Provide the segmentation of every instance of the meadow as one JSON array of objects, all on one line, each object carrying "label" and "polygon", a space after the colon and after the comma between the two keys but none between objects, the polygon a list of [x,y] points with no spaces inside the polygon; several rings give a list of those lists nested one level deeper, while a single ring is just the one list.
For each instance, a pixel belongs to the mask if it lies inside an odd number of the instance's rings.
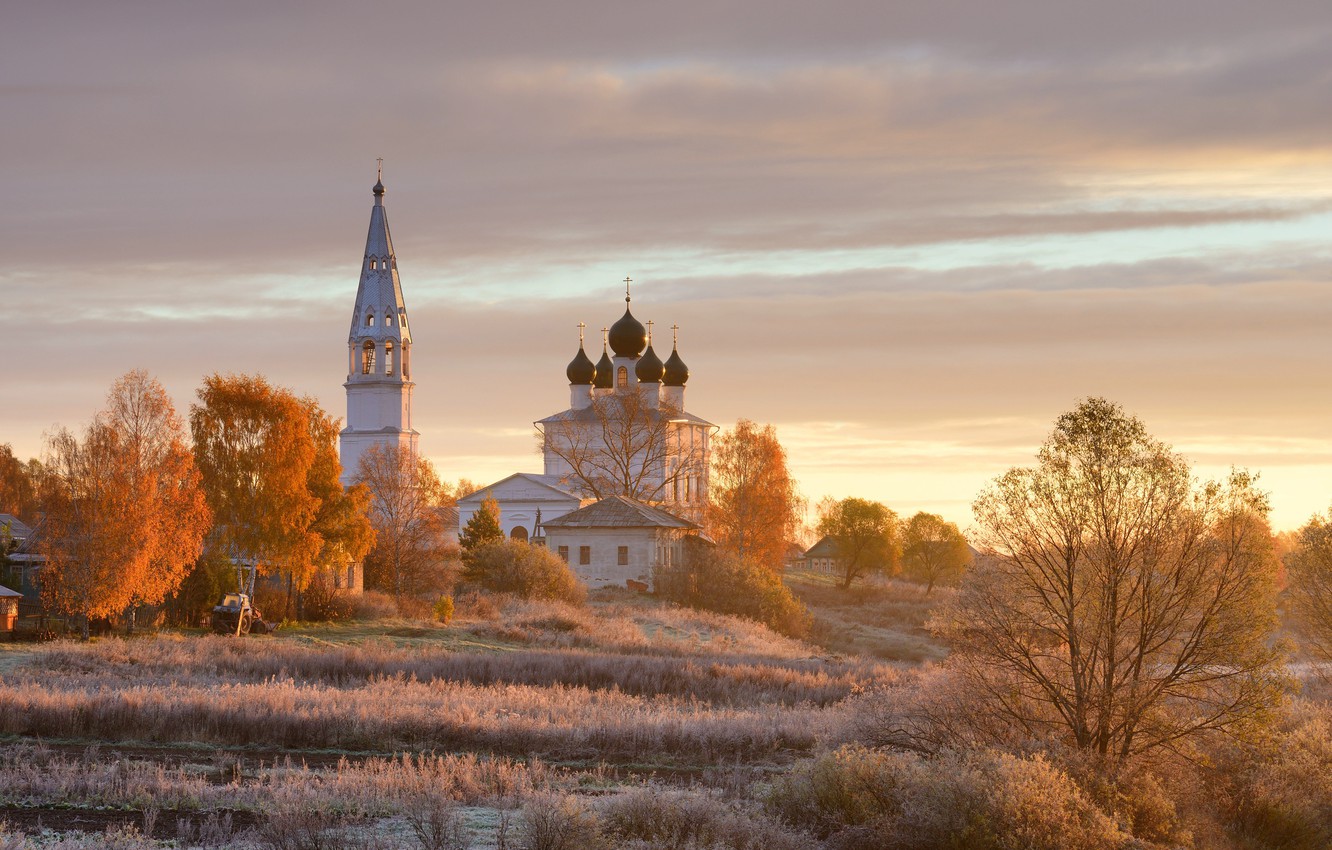
[{"label": "meadow", "polygon": [[395,848],[796,850],[931,847],[1027,848],[1320,847],[1319,819],[1332,819],[1332,724],[1320,669],[1304,665],[1305,692],[1267,742],[1276,759],[1236,748],[1211,751],[1211,782],[1194,767],[1164,765],[1105,794],[1054,753],[977,747],[927,756],[872,748],[885,716],[927,693],[945,693],[935,661],[947,654],[925,628],[931,611],[952,592],[889,581],[842,592],[822,576],[797,575],[789,581],[817,619],[810,642],[791,640],[747,620],[682,609],[624,592],[598,592],[585,607],[483,595],[463,602],[450,625],[395,619],[288,625],[275,635],[236,638],[178,631],[75,642],[0,645],[0,850],[79,847]]}]

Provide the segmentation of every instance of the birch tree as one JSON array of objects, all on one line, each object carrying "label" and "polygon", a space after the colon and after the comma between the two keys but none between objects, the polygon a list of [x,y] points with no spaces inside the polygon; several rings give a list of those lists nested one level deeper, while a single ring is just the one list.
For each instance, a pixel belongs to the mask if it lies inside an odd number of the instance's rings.
[{"label": "birch tree", "polygon": [[721,435],[713,447],[707,528],[710,534],[723,549],[777,573],[781,572],[787,548],[797,531],[805,505],[787,468],[786,455],[771,424],[761,428],[752,421],[741,419],[732,430]]}]

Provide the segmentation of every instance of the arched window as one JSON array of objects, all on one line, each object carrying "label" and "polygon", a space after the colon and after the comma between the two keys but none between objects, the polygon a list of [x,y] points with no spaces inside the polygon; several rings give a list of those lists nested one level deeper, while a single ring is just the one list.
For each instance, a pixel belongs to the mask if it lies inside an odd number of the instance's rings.
[{"label": "arched window", "polygon": [[370,327],[374,325],[374,318],[373,314],[366,314],[366,326]]},{"label": "arched window", "polygon": [[362,374],[368,375],[374,373],[375,361],[375,347],[374,342],[370,340],[366,340],[362,347]]},{"label": "arched window", "polygon": [[625,388],[628,386],[627,367],[622,366],[617,369],[617,375],[616,384],[617,388]]},{"label": "arched window", "polygon": [[523,526],[517,526],[511,530],[510,536],[512,540],[528,541],[528,532]]},{"label": "arched window", "polygon": [[377,260],[373,258],[369,262],[369,266],[371,270],[377,269]]},{"label": "arched window", "polygon": [[394,347],[392,341],[386,341],[385,346],[384,362],[385,368],[385,374],[390,376],[393,375],[394,365]]},{"label": "arched window", "polygon": [[406,380],[410,380],[410,343],[404,342],[402,349],[402,375]]},{"label": "arched window", "polygon": [[385,326],[392,326],[394,323],[394,315],[390,312],[385,315]]}]

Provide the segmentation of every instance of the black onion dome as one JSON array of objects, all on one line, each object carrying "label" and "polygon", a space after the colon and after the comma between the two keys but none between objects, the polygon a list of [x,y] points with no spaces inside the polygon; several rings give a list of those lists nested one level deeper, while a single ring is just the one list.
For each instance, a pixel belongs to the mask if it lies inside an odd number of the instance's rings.
[{"label": "black onion dome", "polygon": [[663,383],[667,386],[684,387],[689,377],[689,369],[680,357],[677,350],[673,349],[672,353],[665,363]]},{"label": "black onion dome", "polygon": [[597,369],[587,356],[581,344],[578,352],[566,369],[566,373],[571,384],[582,385],[593,384],[597,375]]},{"label": "black onion dome", "polygon": [[377,181],[372,190],[373,194],[378,197],[382,197],[385,193],[385,188],[381,181]]},{"label": "black onion dome", "polygon": [[613,388],[613,381],[614,365],[609,355],[603,347],[603,354],[595,367],[595,371],[594,386],[599,389],[609,389]]},{"label": "black onion dome", "polygon": [[633,317],[627,306],[624,316],[612,325],[609,332],[609,343],[616,356],[636,358],[642,353],[647,344],[647,332],[644,326]]},{"label": "black onion dome", "polygon": [[638,380],[643,383],[660,383],[664,373],[664,365],[651,346],[650,344],[636,364],[635,373]]}]

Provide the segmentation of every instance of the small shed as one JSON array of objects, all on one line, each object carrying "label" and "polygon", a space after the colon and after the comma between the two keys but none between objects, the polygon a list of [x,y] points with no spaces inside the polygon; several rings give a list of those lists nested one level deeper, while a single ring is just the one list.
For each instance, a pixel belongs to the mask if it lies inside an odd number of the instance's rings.
[{"label": "small shed", "polygon": [[19,604],[23,594],[0,585],[0,635],[12,635],[17,626],[19,611]]},{"label": "small shed", "polygon": [[699,534],[698,525],[653,506],[621,496],[612,496],[543,523],[548,546],[568,563],[589,587],[626,586],[630,580],[642,585],[650,583],[657,568],[680,563],[683,556],[683,537]]}]

